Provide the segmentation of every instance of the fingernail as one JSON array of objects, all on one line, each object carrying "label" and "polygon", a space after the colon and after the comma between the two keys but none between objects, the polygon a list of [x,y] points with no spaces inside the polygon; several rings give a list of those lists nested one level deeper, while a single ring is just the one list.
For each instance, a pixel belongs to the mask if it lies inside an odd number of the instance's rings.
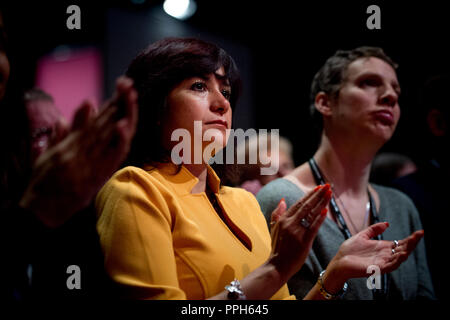
[{"label": "fingernail", "polygon": [[328,197],[331,198],[332,194],[332,193],[331,189],[328,189],[325,194],[327,198]]},{"label": "fingernail", "polygon": [[283,197],[279,202],[277,206],[278,206],[282,203],[280,202],[285,202],[285,198]]},{"label": "fingernail", "polygon": [[313,191],[314,191],[314,192],[319,190],[319,189],[323,186],[319,185],[315,187]]},{"label": "fingernail", "polygon": [[323,216],[327,214],[328,210],[327,208],[323,208],[321,212],[322,217]]}]

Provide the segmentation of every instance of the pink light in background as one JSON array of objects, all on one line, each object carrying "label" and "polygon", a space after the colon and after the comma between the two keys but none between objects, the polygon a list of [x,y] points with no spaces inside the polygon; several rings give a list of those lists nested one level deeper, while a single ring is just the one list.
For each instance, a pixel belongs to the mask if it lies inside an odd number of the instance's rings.
[{"label": "pink light in background", "polygon": [[74,113],[78,107],[84,100],[90,99],[97,107],[102,100],[103,78],[102,58],[98,49],[94,48],[72,49],[68,47],[61,47],[54,52],[43,57],[38,61],[36,75],[36,85],[51,95],[54,99],[56,105],[69,122],[72,121]]}]

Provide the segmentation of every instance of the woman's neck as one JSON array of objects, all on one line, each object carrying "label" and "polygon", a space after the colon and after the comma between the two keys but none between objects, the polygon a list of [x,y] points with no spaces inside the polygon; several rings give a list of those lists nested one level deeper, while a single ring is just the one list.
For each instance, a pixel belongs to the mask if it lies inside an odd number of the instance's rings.
[{"label": "woman's neck", "polygon": [[372,161],[378,149],[369,144],[363,145],[350,142],[334,138],[323,134],[320,146],[314,157],[320,169],[327,179],[333,184],[338,196],[345,194],[352,197],[359,197],[365,195],[367,192]]},{"label": "woman's neck", "polygon": [[198,182],[191,191],[191,193],[199,193],[204,192],[206,191],[207,179],[207,166],[204,164],[184,164],[184,167],[191,172],[194,176],[198,178]]}]

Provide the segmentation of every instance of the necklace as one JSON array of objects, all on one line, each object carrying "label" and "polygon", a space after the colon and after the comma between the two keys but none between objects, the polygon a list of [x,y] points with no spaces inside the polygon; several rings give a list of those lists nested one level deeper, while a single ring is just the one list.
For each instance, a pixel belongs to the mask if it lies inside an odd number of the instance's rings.
[{"label": "necklace", "polygon": [[[346,207],[340,196],[336,198],[337,199],[344,210],[343,210],[345,214],[353,228],[356,232],[357,233],[364,229],[366,227],[368,219],[369,219],[370,209],[371,211],[370,201],[367,202],[365,208],[365,212],[364,219],[360,228],[357,228]],[[333,192],[335,192],[334,189]]]},{"label": "necklace", "polygon": [[[341,231],[346,239],[353,237],[347,226],[347,224],[341,212],[333,194],[330,201],[330,210],[333,214]],[[308,162],[315,180],[317,184],[325,184],[325,181],[323,175],[320,170],[315,161],[313,157]],[[367,189],[367,193],[369,198],[370,206],[370,216],[372,220],[371,222],[374,223],[380,222],[379,221],[378,217],[372,196],[369,189]],[[376,239],[382,239],[382,235],[378,235]]]},{"label": "necklace", "polygon": [[[339,223],[338,225],[346,239],[350,238],[352,236],[349,230],[337,204],[333,195],[330,201],[330,210],[334,215],[336,219]],[[373,289],[374,300],[385,300],[387,295],[388,283],[388,276],[386,273],[382,275],[382,282],[381,280],[382,288],[380,289]],[[321,172],[313,157],[308,162],[315,180],[317,184],[325,184],[325,181]],[[379,221],[378,213],[376,212],[376,208],[374,204],[374,201],[369,189],[367,189],[369,200],[369,209],[372,221],[372,223],[378,223]],[[382,234],[380,234],[375,237],[378,241],[383,239]]]},{"label": "necklace", "polygon": [[[352,227],[355,231],[357,233],[364,229],[366,227],[369,217],[371,209],[371,206],[370,201],[367,201],[365,208],[365,213],[363,222],[360,228],[357,227],[347,209],[345,205],[343,200],[341,198],[341,194],[339,194],[336,198],[344,212]],[[327,182],[329,182],[334,195],[338,194],[334,185],[325,173],[321,172]]]}]

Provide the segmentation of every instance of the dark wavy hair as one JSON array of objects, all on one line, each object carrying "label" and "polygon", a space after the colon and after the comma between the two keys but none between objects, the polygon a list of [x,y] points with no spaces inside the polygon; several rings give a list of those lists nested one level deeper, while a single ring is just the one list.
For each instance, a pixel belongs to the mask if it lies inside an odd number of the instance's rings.
[{"label": "dark wavy hair", "polygon": [[152,44],[134,58],[125,74],[132,79],[139,96],[139,121],[136,132],[126,164],[141,167],[170,161],[170,151],[164,149],[161,143],[161,131],[160,122],[164,113],[168,111],[166,101],[168,95],[173,88],[184,80],[191,77],[208,75],[223,67],[231,88],[230,104],[234,111],[241,89],[241,80],[239,72],[235,63],[231,56],[222,49],[214,44],[194,38],[166,38]]},{"label": "dark wavy hair", "polygon": [[327,59],[325,63],[314,76],[311,86],[310,95],[310,113],[315,125],[316,125],[321,132],[322,127],[322,116],[319,111],[315,108],[315,100],[316,96],[319,92],[323,92],[333,99],[337,98],[342,85],[346,80],[348,67],[351,63],[359,59],[373,57],[381,59],[390,65],[394,70],[398,68],[398,65],[388,56],[384,52],[382,48],[376,47],[363,46],[350,50],[339,50],[332,56]]}]

